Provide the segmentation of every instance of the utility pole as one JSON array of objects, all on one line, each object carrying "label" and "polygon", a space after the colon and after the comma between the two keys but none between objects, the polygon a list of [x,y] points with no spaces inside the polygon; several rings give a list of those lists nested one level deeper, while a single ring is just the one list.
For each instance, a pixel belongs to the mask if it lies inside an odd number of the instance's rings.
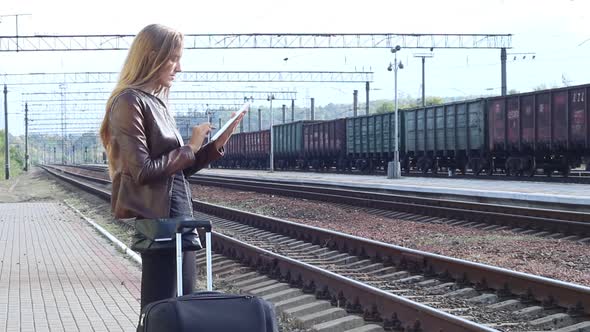
[{"label": "utility pole", "polygon": [[353,90],[353,116],[356,117],[357,117],[358,101],[358,90]]},{"label": "utility pole", "polygon": [[67,134],[66,111],[65,88],[65,83],[59,85],[61,93],[61,120],[62,142],[62,164],[67,164],[67,155],[66,144]]},{"label": "utility pole", "polygon": [[7,86],[5,83],[3,93],[4,91],[4,100],[5,122],[5,174],[5,178],[7,181],[10,177],[10,161],[9,148],[8,127],[8,117],[7,96]]},{"label": "utility pole", "polygon": [[251,124],[251,112],[250,109],[247,113],[247,131],[250,132],[252,131]]},{"label": "utility pole", "polygon": [[425,107],[425,58],[431,58],[433,57],[433,53],[420,53],[418,54],[414,54],[414,57],[418,57],[421,58],[422,64],[422,85],[421,89],[422,95],[421,101],[422,107]]},{"label": "utility pole", "polygon": [[[207,104],[206,114],[207,118],[207,122],[211,125],[213,125],[212,122],[212,115],[210,110],[209,109],[208,105]],[[208,142],[211,142],[211,131],[209,131],[207,139],[208,139]]]},{"label": "utility pole", "polygon": [[275,98],[274,94],[269,94],[266,100],[270,102],[270,173],[274,172],[274,151],[273,140],[274,142],[273,133],[273,117],[272,106],[272,102]]},{"label": "utility pole", "polygon": [[370,83],[367,81],[365,86],[366,90],[366,115],[369,115],[369,103]]},{"label": "utility pole", "polygon": [[286,121],[286,106],[284,103],[282,106],[282,123],[284,124]]},{"label": "utility pole", "polygon": [[258,131],[261,131],[261,121],[262,123],[261,114],[261,109],[259,106],[258,111]]},{"label": "utility pole", "polygon": [[501,48],[501,95],[504,96],[507,94],[507,73],[506,67],[507,55],[506,48]]},{"label": "utility pole", "polygon": [[389,162],[388,165],[387,178],[396,179],[401,177],[401,167],[399,157],[399,120],[400,120],[398,107],[397,88],[397,74],[398,68],[403,69],[402,63],[397,61],[397,54],[402,48],[398,45],[390,50],[394,55],[394,63],[389,65],[388,71],[394,71],[394,101],[395,115],[394,138],[394,158],[393,162]]},{"label": "utility pole", "polygon": [[28,103],[25,103],[25,162],[24,171],[28,171],[29,160],[28,147]]},{"label": "utility pole", "polygon": [[239,126],[239,131],[240,133],[244,132],[244,121],[240,121]]}]

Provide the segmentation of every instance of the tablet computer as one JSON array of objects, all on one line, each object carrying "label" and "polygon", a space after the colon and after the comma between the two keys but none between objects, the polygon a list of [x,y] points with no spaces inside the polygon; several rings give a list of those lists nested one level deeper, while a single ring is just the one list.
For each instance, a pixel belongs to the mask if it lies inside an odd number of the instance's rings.
[{"label": "tablet computer", "polygon": [[247,111],[248,111],[250,105],[249,103],[245,103],[239,111],[235,112],[233,116],[220,128],[219,129],[211,138],[211,141],[214,141],[220,137],[231,125],[238,117],[238,116]]}]

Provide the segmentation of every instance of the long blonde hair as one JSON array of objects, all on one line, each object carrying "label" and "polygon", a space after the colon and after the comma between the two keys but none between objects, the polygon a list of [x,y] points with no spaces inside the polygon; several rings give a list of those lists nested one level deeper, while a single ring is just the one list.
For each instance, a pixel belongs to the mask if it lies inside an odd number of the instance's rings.
[{"label": "long blonde hair", "polygon": [[[147,86],[155,79],[166,62],[183,44],[183,35],[179,32],[165,26],[157,24],[153,24],[147,26],[140,31],[134,39],[130,48],[119,77],[118,81],[107,102],[105,115],[100,130],[100,136],[109,161],[109,172],[111,176],[114,169],[113,158],[116,151],[113,151],[110,141],[111,135],[109,128],[109,119],[112,106],[117,96],[124,90],[128,88],[141,88]],[[168,98],[169,89],[163,86],[157,86],[155,92],[158,96]]]}]

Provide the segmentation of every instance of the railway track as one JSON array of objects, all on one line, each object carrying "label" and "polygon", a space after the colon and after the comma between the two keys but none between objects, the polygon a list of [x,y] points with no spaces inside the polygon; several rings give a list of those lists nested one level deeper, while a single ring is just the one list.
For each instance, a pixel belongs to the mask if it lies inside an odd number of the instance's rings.
[{"label": "railway track", "polygon": [[[486,331],[497,329],[504,331],[534,331],[538,330],[583,331],[590,328],[590,288],[489,266],[367,240],[348,235],[194,201],[194,210],[215,222],[214,251],[220,255],[214,268],[217,273],[226,272],[226,282],[237,283],[246,290],[265,292],[277,291],[265,295],[291,311],[308,310],[315,313],[339,309],[362,316],[365,320],[378,322],[386,328],[404,328],[408,331]],[[281,297],[290,292],[293,287],[303,294],[290,298],[298,298],[312,294],[330,304],[335,304],[339,308],[304,309],[302,303],[290,308]],[[268,275],[256,280],[236,280],[246,274],[244,264]],[[103,187],[108,184],[100,183],[92,191],[100,191],[103,198],[109,194]],[[67,181],[82,186],[87,186],[71,177]],[[319,325],[312,319],[306,327]]]},{"label": "railway track", "polygon": [[[453,173],[451,177],[447,172],[427,173],[425,174],[416,170],[409,173],[404,173],[403,177],[415,177],[438,178],[449,178],[449,177],[466,180],[483,180],[506,181],[516,181],[556,183],[590,184],[590,171],[571,171],[568,177],[566,177],[559,175],[550,176],[537,174],[537,175],[531,177],[525,176],[508,176],[504,174],[495,174],[490,176],[482,174],[476,176],[470,172],[465,173],[467,174]],[[337,172],[294,170],[288,170],[290,171],[301,172],[324,173],[353,174],[359,174],[384,176],[387,174],[383,171],[370,173],[357,172],[359,173],[345,172]],[[103,171],[106,169],[106,165],[75,165],[78,167],[96,171]]]},{"label": "railway track", "polygon": [[[539,174],[532,176],[518,176],[501,174],[485,175],[484,174],[476,175],[470,172],[463,174],[452,173],[451,177],[460,179],[477,180],[517,181],[539,182],[560,183],[565,183],[590,184],[590,173],[587,171],[571,171],[567,177],[560,175],[554,175],[550,176]],[[416,171],[403,174],[403,176],[418,177],[446,178],[450,177],[448,172],[427,173],[426,174]]]},{"label": "railway track", "polygon": [[[475,197],[468,195],[416,191],[370,188],[366,187],[362,188],[354,187],[343,184],[338,185],[334,184],[321,184],[310,182],[300,181],[292,182],[286,179],[278,180],[254,179],[251,183],[250,188],[256,189],[256,185],[260,185],[262,189],[269,184],[275,184],[277,188],[283,183],[287,189],[287,185],[303,187],[314,187],[347,189],[351,191],[366,193],[382,193],[392,195],[392,196],[429,198],[432,203],[433,200],[440,201],[448,201],[471,202],[488,203],[489,205],[512,206],[527,206],[537,208],[543,210],[553,210],[566,212],[575,211],[579,211],[589,215],[590,210],[578,204],[574,204],[543,202],[534,202],[530,201],[520,202],[514,199],[509,199],[489,197]],[[234,176],[214,175],[208,174],[204,176],[197,173],[191,177],[197,179],[203,179],[221,184],[221,181],[216,181],[213,179],[223,179],[232,182],[240,178],[245,184],[248,178]],[[106,167],[95,165],[76,165],[74,166],[66,166],[97,172],[101,174],[106,174]],[[540,213],[545,214],[545,212]]]},{"label": "railway track", "polygon": [[590,213],[559,209],[533,208],[436,198],[421,197],[386,193],[362,191],[352,188],[340,188],[321,186],[307,183],[299,184],[259,180],[241,179],[230,177],[196,175],[189,179],[189,183],[229,188],[239,190],[247,190],[317,200],[362,207],[372,213],[390,217],[433,223],[444,223],[456,225],[464,225],[487,229],[510,228],[530,234],[579,241],[588,241],[590,236]]},{"label": "railway track", "polygon": [[[410,196],[406,193],[361,191],[357,188],[322,185],[307,183],[294,183],[255,179],[248,179],[224,176],[194,175],[188,181],[194,184],[274,194],[316,200],[332,202],[337,204],[361,207],[365,212],[385,217],[429,223],[442,223],[458,226],[477,228],[488,230],[511,229],[518,233],[586,243],[590,243],[590,213],[578,211],[564,204],[558,209],[523,207],[477,202],[467,202],[460,199],[454,200],[437,196],[425,197],[424,193],[415,193],[415,196]],[[103,173],[103,168],[97,171]]]},{"label": "railway track", "polygon": [[197,175],[190,179],[191,183],[235,189],[269,193],[277,193],[287,196],[328,201],[345,205],[361,206],[367,212],[386,217],[433,223],[444,223],[460,226],[481,228],[488,230],[497,230],[503,228],[510,228],[517,232],[576,241],[589,242],[590,213],[578,212],[562,209],[530,208],[443,199],[436,197],[429,198],[396,194],[379,193],[362,191],[355,189],[329,187],[306,183],[299,184],[258,180],[239,179],[234,177],[202,176]]}]

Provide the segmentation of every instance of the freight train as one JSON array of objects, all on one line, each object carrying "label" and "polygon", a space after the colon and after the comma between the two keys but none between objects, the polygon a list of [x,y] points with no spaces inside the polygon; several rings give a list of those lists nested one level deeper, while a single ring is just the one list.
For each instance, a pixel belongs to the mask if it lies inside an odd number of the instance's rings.
[{"label": "freight train", "polygon": [[[540,170],[548,175],[559,173],[567,176],[572,168],[579,167],[590,155],[590,112],[586,96],[590,88],[590,84],[534,92],[476,99],[418,108],[400,110],[399,154],[403,172],[417,170],[423,173],[445,171],[466,173],[470,169],[475,175],[501,172],[510,175],[532,176]],[[273,144],[274,164],[276,169],[327,170],[373,172],[379,170],[387,171],[388,162],[393,160],[395,145],[394,129],[395,121],[394,112],[322,121],[301,121],[275,125],[273,129]],[[269,167],[270,141],[270,130],[234,134],[228,143],[225,157],[214,163],[214,167],[263,169]]]}]

